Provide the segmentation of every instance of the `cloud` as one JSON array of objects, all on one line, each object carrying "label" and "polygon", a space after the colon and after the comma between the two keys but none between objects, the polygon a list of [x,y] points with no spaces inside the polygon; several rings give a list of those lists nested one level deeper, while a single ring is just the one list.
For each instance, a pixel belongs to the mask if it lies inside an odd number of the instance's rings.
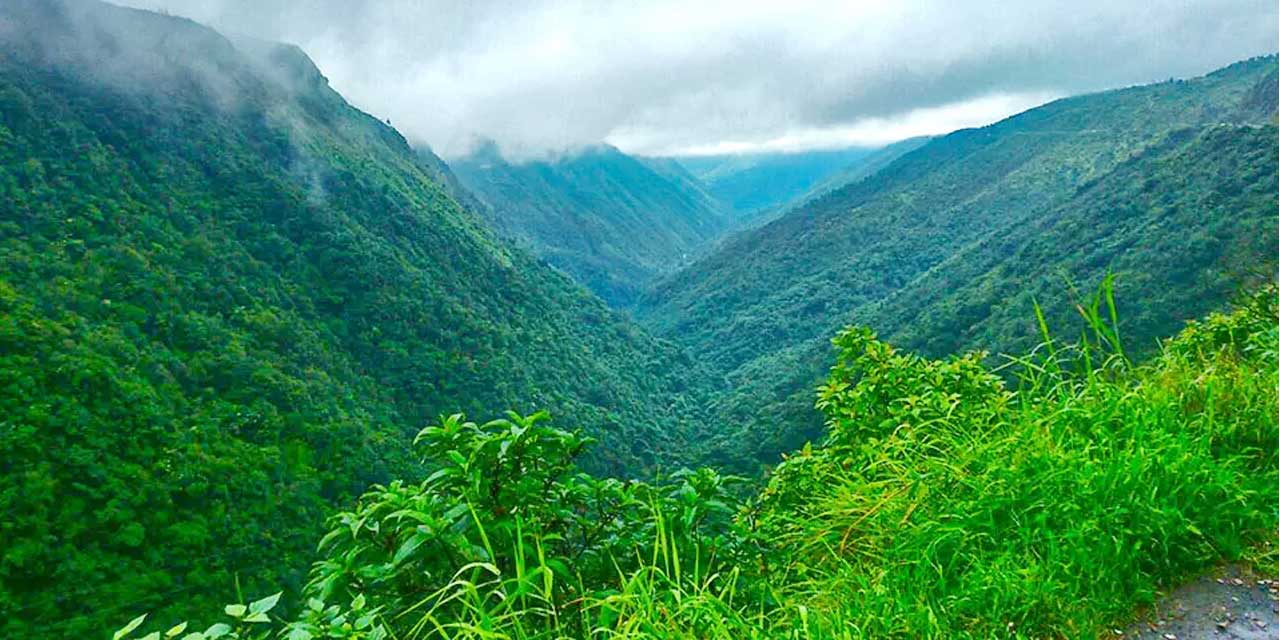
[{"label": "cloud", "polygon": [[1005,117],[1045,103],[1060,96],[1046,91],[1014,94],[995,94],[941,106],[916,109],[886,117],[873,117],[857,119],[850,124],[837,124],[789,128],[780,135],[742,139],[724,139],[708,144],[689,145],[642,130],[633,132],[624,128],[610,135],[612,142],[621,148],[645,149],[647,153],[689,155],[720,155],[769,152],[787,153],[819,149],[838,149],[858,146],[877,147],[912,137],[943,134],[963,128],[987,125]]},{"label": "cloud", "polygon": [[347,99],[447,156],[465,152],[478,138],[493,138],[511,155],[547,152],[605,140],[635,153],[694,153],[717,149],[748,150],[829,147],[834,139],[861,145],[987,123],[1055,96],[1199,74],[1248,56],[1273,52],[1277,41],[1277,6],[1273,0],[1007,2],[975,1],[832,2],[827,0],[692,2],[688,0],[475,2],[385,0],[127,0],[134,6],[162,9],[224,29],[301,45]]}]

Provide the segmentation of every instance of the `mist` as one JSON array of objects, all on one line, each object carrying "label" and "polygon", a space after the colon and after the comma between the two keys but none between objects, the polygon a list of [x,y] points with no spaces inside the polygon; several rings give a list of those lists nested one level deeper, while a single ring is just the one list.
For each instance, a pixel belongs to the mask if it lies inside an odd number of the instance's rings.
[{"label": "mist", "polygon": [[389,118],[409,139],[450,157],[465,153],[480,140],[492,139],[509,155],[535,155],[605,141],[631,153],[662,155],[797,150],[886,143],[898,139],[985,124],[1061,96],[1197,74],[1277,48],[1277,6],[1267,0],[1008,2],[837,3],[828,1],[701,3],[662,1],[644,3],[545,1],[520,4],[344,0],[133,0],[127,4],[183,15],[225,30],[302,46],[343,96],[379,118]]}]

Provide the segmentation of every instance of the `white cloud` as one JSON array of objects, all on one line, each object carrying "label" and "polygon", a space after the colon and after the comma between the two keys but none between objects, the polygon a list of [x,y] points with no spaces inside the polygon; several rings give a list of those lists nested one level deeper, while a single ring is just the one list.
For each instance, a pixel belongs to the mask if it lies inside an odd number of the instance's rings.
[{"label": "white cloud", "polygon": [[647,153],[720,149],[794,149],[831,146],[834,139],[858,144],[885,141],[901,134],[938,133],[948,127],[984,124],[1046,97],[1197,74],[1277,47],[1277,6],[1273,0],[1037,1],[832,2],[828,0],[693,2],[686,0],[546,0],[528,3],[385,0],[128,0],[134,5],[163,9],[223,28],[298,44],[313,57],[338,90],[363,109],[390,119],[412,140],[429,143],[444,154],[463,152],[476,137],[496,139],[509,153],[537,153],[608,140],[629,151]]},{"label": "white cloud", "polygon": [[624,130],[613,133],[607,141],[620,148],[637,150],[648,155],[720,155],[744,153],[776,152],[787,153],[819,149],[836,149],[852,147],[876,147],[912,137],[943,134],[965,128],[986,125],[1050,101],[1061,96],[1046,91],[1016,94],[995,94],[935,107],[915,109],[889,117],[860,119],[849,124],[824,127],[808,127],[789,129],[780,135],[745,139],[727,139],[708,144],[663,146],[661,135],[653,132]]}]

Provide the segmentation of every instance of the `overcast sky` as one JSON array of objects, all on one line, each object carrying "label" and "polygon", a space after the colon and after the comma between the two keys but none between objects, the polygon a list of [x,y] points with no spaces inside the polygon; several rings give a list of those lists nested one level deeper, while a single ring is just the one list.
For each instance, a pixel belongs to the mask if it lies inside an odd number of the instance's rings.
[{"label": "overcast sky", "polygon": [[123,0],[134,7],[159,8],[228,30],[298,44],[312,57],[337,90],[357,106],[392,123],[412,141],[427,144],[446,157],[465,152],[477,138],[492,138],[510,155],[538,154],[606,140],[633,154],[676,154],[799,149],[881,144],[902,138],[985,124],[1059,96],[1202,73],[1249,56],[1273,52],[1278,45],[1276,0],[1107,0],[1037,1],[887,0],[883,2],[783,0],[696,3],[691,0],[494,2],[482,0]]}]

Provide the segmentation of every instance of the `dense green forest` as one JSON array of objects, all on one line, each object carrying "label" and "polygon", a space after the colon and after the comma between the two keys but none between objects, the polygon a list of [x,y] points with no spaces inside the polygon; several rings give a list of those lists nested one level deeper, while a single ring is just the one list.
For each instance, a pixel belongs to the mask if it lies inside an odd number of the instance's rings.
[{"label": "dense green forest", "polygon": [[1072,317],[1070,290],[1093,288],[1108,269],[1116,271],[1126,340],[1137,356],[1152,353],[1157,338],[1169,335],[1179,323],[1214,309],[1239,288],[1274,277],[1276,237],[1276,57],[1244,61],[1196,80],[1169,82],[1059,100],[984,128],[961,131],[929,141],[870,176],[804,204],[769,225],[731,239],[709,256],[661,283],[637,307],[639,318],[730,378],[730,390],[716,411],[742,427],[724,432],[723,463],[746,469],[814,438],[821,426],[807,393],[827,360],[826,338],[850,321],[872,327],[903,346],[935,357],[971,348],[1015,353],[1039,339],[1030,310],[1038,297],[1055,321]]},{"label": "dense green forest", "polygon": [[920,147],[931,139],[927,136],[920,136],[899,141],[877,149],[853,163],[828,174],[808,188],[805,193],[783,204],[784,211],[803,205],[809,201],[870,177],[891,164],[901,156]]},{"label": "dense green forest", "polygon": [[0,618],[0,637],[83,637],[124,610],[167,602],[188,613],[234,594],[235,581],[297,586],[325,514],[370,486],[418,469],[409,441],[427,419],[442,413],[545,408],[601,442],[587,467],[602,473],[635,474],[697,456],[693,434],[704,425],[704,375],[674,347],[646,335],[568,279],[498,242],[479,219],[453,201],[396,131],[344,103],[299,49],[227,39],[190,21],[104,5],[21,0],[0,5],[0,356]]},{"label": "dense green forest", "polygon": [[498,231],[527,245],[533,253],[575,278],[613,306],[628,306],[656,277],[669,274],[688,263],[729,227],[730,219],[719,202],[705,191],[702,185],[675,163],[637,160],[607,145],[578,151],[555,158],[506,161],[494,145],[488,144],[449,164],[460,181],[487,205],[480,208]]}]

